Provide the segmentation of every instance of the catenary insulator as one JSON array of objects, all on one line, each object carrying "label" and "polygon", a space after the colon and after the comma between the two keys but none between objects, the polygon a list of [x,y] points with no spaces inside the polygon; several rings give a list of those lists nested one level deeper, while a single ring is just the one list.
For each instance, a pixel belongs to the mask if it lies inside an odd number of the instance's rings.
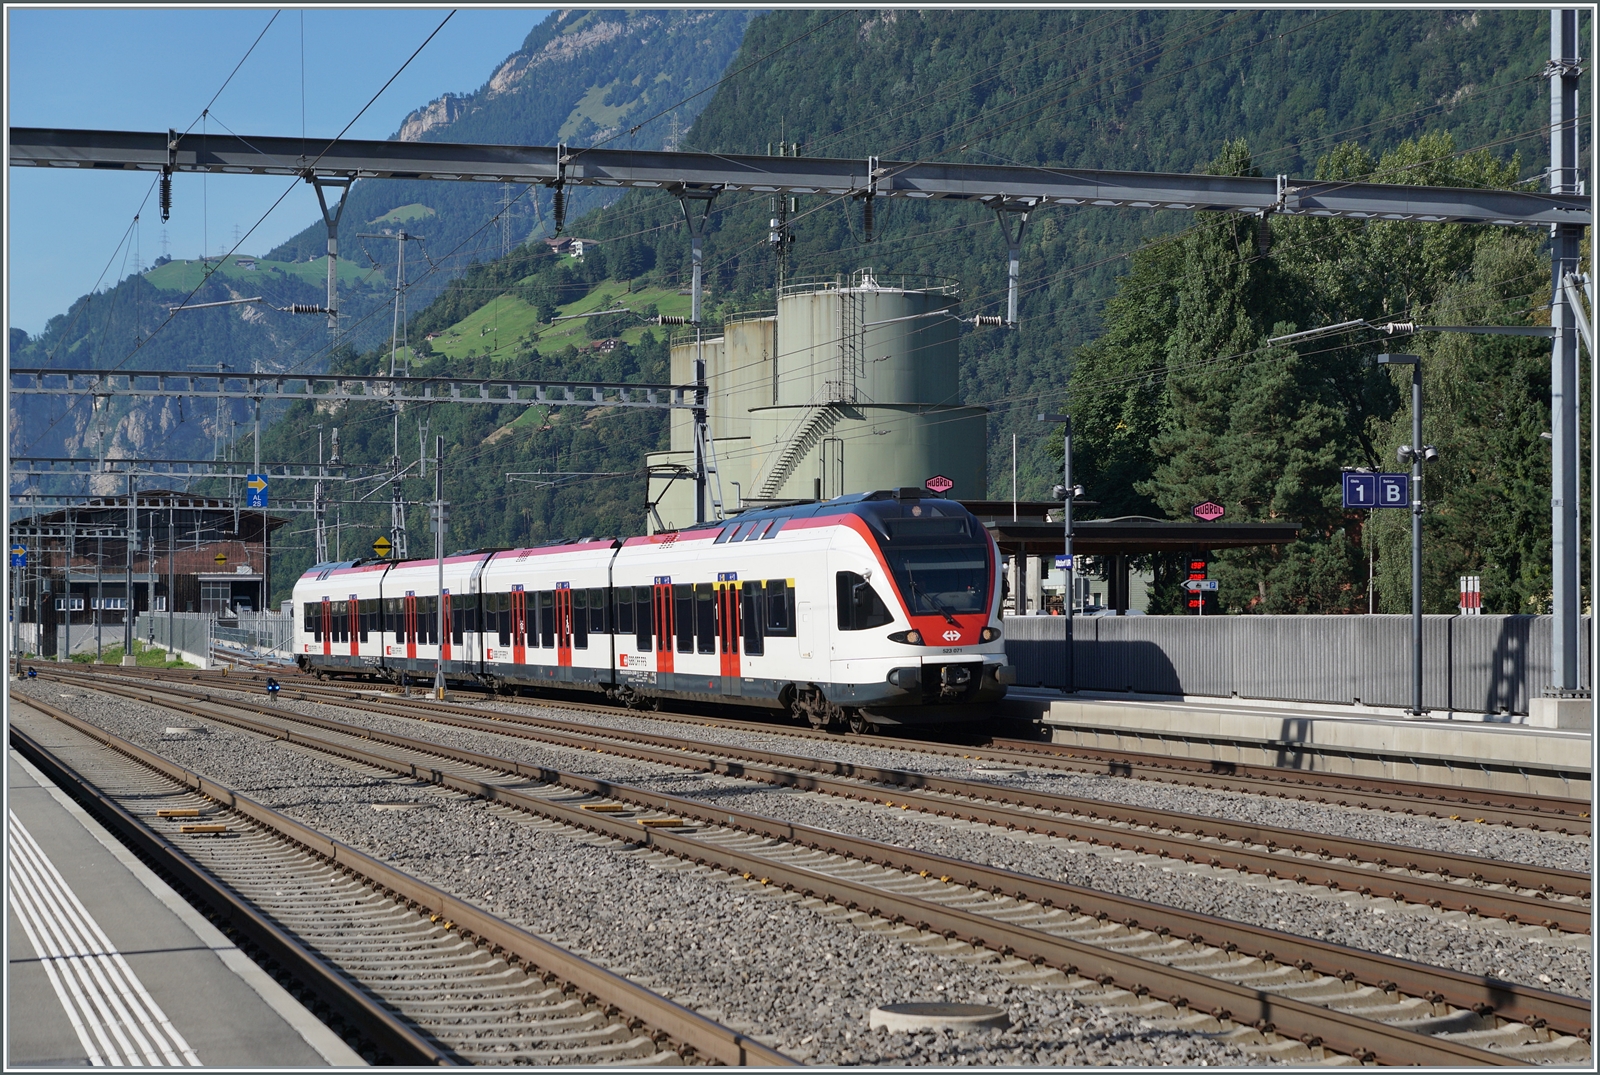
[{"label": "catenary insulator", "polygon": [[162,222],[169,221],[172,205],[172,175],[170,171],[162,170],[159,181],[159,203]]},{"label": "catenary insulator", "polygon": [[555,229],[558,234],[563,230],[565,213],[565,200],[563,187],[558,186],[553,189],[553,209],[555,224]]}]

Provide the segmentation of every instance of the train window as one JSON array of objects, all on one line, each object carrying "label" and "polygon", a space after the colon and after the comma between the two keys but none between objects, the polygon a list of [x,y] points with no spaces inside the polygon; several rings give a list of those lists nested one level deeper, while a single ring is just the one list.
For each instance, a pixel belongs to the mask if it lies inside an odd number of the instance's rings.
[{"label": "train window", "polygon": [[330,604],[333,620],[333,641],[340,643],[349,642],[349,628],[348,601],[335,601]]},{"label": "train window", "polygon": [[650,652],[654,647],[655,627],[653,622],[654,614],[654,606],[653,591],[651,587],[639,586],[634,589],[635,629],[636,648],[643,652]]},{"label": "train window", "polygon": [[772,525],[762,533],[762,540],[774,538],[783,527],[786,520],[782,519],[778,519],[773,521]]},{"label": "train window", "polygon": [[766,580],[764,635],[771,637],[795,637],[794,601],[794,580]]},{"label": "train window", "polygon": [[[529,648],[537,648],[539,644],[538,614],[538,591],[524,592],[524,610],[520,635],[523,644]],[[520,636],[515,623],[513,623],[513,636]]]},{"label": "train window", "polygon": [[632,587],[619,587],[612,590],[615,607],[614,619],[615,623],[615,633],[622,635],[634,633],[634,592]]},{"label": "train window", "polygon": [[402,598],[389,598],[385,600],[388,629],[394,632],[396,643],[403,643],[407,642],[406,621],[406,601]]},{"label": "train window", "polygon": [[774,520],[762,520],[754,523],[751,528],[744,536],[743,540],[757,540],[765,534],[774,524]]},{"label": "train window", "polygon": [[540,591],[538,596],[539,600],[539,631],[542,648],[555,648],[555,620],[554,597],[553,591]]},{"label": "train window", "polygon": [[590,588],[588,592],[589,614],[589,633],[604,634],[611,632],[608,613],[608,590],[601,588]]},{"label": "train window", "polygon": [[436,645],[437,615],[436,598],[431,596],[416,598],[416,642],[421,645]]},{"label": "train window", "polygon": [[836,573],[836,597],[838,626],[840,630],[855,631],[883,626],[892,622],[893,617],[877,592],[866,578],[854,572],[841,571]]},{"label": "train window", "polygon": [[496,638],[496,645],[505,646],[509,644],[509,638],[507,633],[510,603],[508,593],[488,592],[481,595],[482,609],[482,629],[485,634],[494,634]]},{"label": "train window", "polygon": [[588,613],[588,591],[581,589],[569,590],[571,597],[571,643],[574,648],[587,649],[589,620]]},{"label": "train window", "polygon": [[699,653],[716,653],[717,620],[714,593],[714,584],[710,583],[695,584],[696,632],[698,644],[697,648]]},{"label": "train window", "polygon": [[760,656],[764,654],[764,646],[762,628],[765,618],[765,593],[763,584],[759,581],[747,581],[742,583],[740,591],[741,611],[745,653],[750,656]]},{"label": "train window", "polygon": [[313,633],[316,629],[317,625],[313,619],[313,609],[317,611],[318,620],[320,617],[320,606],[307,603],[302,606],[303,624],[303,630],[307,633]]},{"label": "train window", "polygon": [[479,600],[478,595],[468,594],[458,595],[452,594],[449,601],[450,611],[452,642],[456,645],[463,644],[466,631],[476,629],[477,619],[476,613]]},{"label": "train window", "polygon": [[359,641],[363,643],[368,641],[371,628],[372,606],[374,602],[369,599],[358,600],[358,619]]},{"label": "train window", "polygon": [[678,584],[673,587],[676,627],[676,652],[688,653],[693,651],[694,615],[694,588],[688,584]]},{"label": "train window", "polygon": [[318,642],[323,641],[323,618],[324,604],[319,602],[314,605],[310,606],[309,610],[314,617],[313,622],[313,630],[314,640]]},{"label": "train window", "polygon": [[736,528],[730,525],[720,529],[714,541],[714,544],[721,544],[727,542],[732,536]]}]

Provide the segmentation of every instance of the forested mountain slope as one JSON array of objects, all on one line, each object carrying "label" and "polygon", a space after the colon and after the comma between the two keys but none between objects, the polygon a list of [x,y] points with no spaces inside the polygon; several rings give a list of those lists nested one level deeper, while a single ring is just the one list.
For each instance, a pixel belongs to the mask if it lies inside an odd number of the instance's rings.
[{"label": "forested mountain slope", "polygon": [[[406,116],[396,138],[517,144],[588,144],[616,135],[610,145],[658,148],[690,125],[712,95],[691,96],[717,81],[739,44],[750,13],[730,10],[604,11],[563,10],[539,21],[519,45],[508,41],[509,54],[474,94],[442,97]],[[168,306],[179,304],[200,279],[201,263],[188,262],[129,277],[94,295],[83,296],[34,339],[13,331],[11,361],[14,366],[126,366],[146,369],[235,368],[325,370],[333,343],[320,317],[293,317],[249,306],[187,312],[162,328]],[[397,243],[360,236],[407,229],[427,239],[408,253],[409,309],[413,314],[472,263],[497,257],[534,234],[551,233],[549,192],[470,183],[371,181],[353,184],[341,223],[340,303],[345,346],[364,352],[389,338]],[[216,410],[170,402],[158,407],[114,405],[108,410],[13,402],[10,443],[13,453],[43,455],[153,454],[207,459],[216,433]],[[324,302],[326,230],[320,220],[260,259],[259,273],[240,273],[229,263],[188,300],[192,304],[261,295],[274,305]],[[570,200],[573,218],[616,195],[582,191]],[[624,129],[683,102],[632,136]],[[242,409],[222,416],[223,434],[246,415]]]}]

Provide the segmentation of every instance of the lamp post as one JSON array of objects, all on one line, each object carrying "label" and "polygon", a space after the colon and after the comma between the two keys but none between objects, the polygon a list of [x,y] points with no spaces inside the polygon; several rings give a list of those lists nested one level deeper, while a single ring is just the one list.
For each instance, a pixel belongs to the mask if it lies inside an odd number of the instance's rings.
[{"label": "lamp post", "polygon": [[434,692],[436,700],[444,700],[446,696],[446,680],[444,664],[444,653],[449,637],[446,633],[450,626],[446,619],[444,584],[444,537],[446,521],[445,507],[442,495],[442,436],[437,436],[435,459],[435,494],[434,509],[435,541],[438,576],[437,594],[438,648],[437,668]]},{"label": "lamp post", "polygon": [[1075,593],[1075,561],[1073,555],[1073,524],[1072,501],[1082,490],[1072,484],[1071,453],[1072,431],[1071,417],[1067,414],[1038,414],[1038,421],[1042,423],[1060,424],[1063,428],[1064,461],[1063,466],[1064,484],[1058,488],[1064,505],[1064,543],[1065,565],[1064,571],[1065,663],[1064,692],[1071,693],[1075,690],[1074,615]]},{"label": "lamp post", "polygon": [[1411,369],[1412,395],[1412,439],[1410,444],[1400,446],[1397,453],[1400,463],[1411,463],[1412,559],[1412,654],[1413,703],[1410,712],[1415,716],[1423,716],[1422,615],[1422,522],[1424,510],[1422,491],[1422,463],[1437,460],[1438,453],[1435,447],[1422,445],[1422,375],[1419,355],[1412,354],[1379,354],[1376,359],[1380,365],[1409,365]]}]

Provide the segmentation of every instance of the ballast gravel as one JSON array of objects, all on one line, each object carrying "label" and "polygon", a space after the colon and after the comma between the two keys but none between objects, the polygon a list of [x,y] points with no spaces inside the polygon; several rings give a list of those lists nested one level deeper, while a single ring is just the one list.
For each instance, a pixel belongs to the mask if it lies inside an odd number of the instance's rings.
[{"label": "ballast gravel", "polygon": [[[1268,1062],[1230,1043],[1163,1026],[1060,993],[1017,984],[991,965],[941,955],[829,919],[769,890],[753,892],[743,883],[557,826],[519,821],[493,805],[406,779],[366,773],[223,725],[173,717],[169,710],[101,695],[29,683],[12,689],[37,696],[478,904],[809,1063],[826,1065],[1051,1066],[1123,1065],[1230,1066]],[[875,1004],[928,1000],[997,1005],[1009,1011],[1012,1027],[963,1033],[868,1031],[867,1014]],[[373,803],[422,802],[422,810],[378,811]],[[165,728],[179,723],[206,730],[186,735],[166,735]],[[968,959],[999,959],[967,949]]]},{"label": "ballast gravel", "polygon": [[994,783],[1003,786],[1295,829],[1575,871],[1590,870],[1590,846],[1587,838],[1384,812],[1380,810],[1299,801],[1258,794],[1006,764],[1003,768],[1023,771],[982,773],[985,762],[885,745],[865,745],[856,740],[828,740],[628,715],[582,712],[496,699],[480,706],[621,730],[676,736],[708,743],[771,750],[804,757]]},{"label": "ballast gravel", "polygon": [[1586,938],[1552,936],[1527,927],[1511,927],[1494,919],[1476,920],[1351,896],[1332,898],[1301,886],[1102,849],[873,805],[783,789],[597,753],[321,704],[284,700],[284,708],[462,748],[687,797],[710,797],[735,809],[1027,873],[1302,935],[1332,939],[1353,947],[1587,997],[1592,991],[1592,962]]}]

